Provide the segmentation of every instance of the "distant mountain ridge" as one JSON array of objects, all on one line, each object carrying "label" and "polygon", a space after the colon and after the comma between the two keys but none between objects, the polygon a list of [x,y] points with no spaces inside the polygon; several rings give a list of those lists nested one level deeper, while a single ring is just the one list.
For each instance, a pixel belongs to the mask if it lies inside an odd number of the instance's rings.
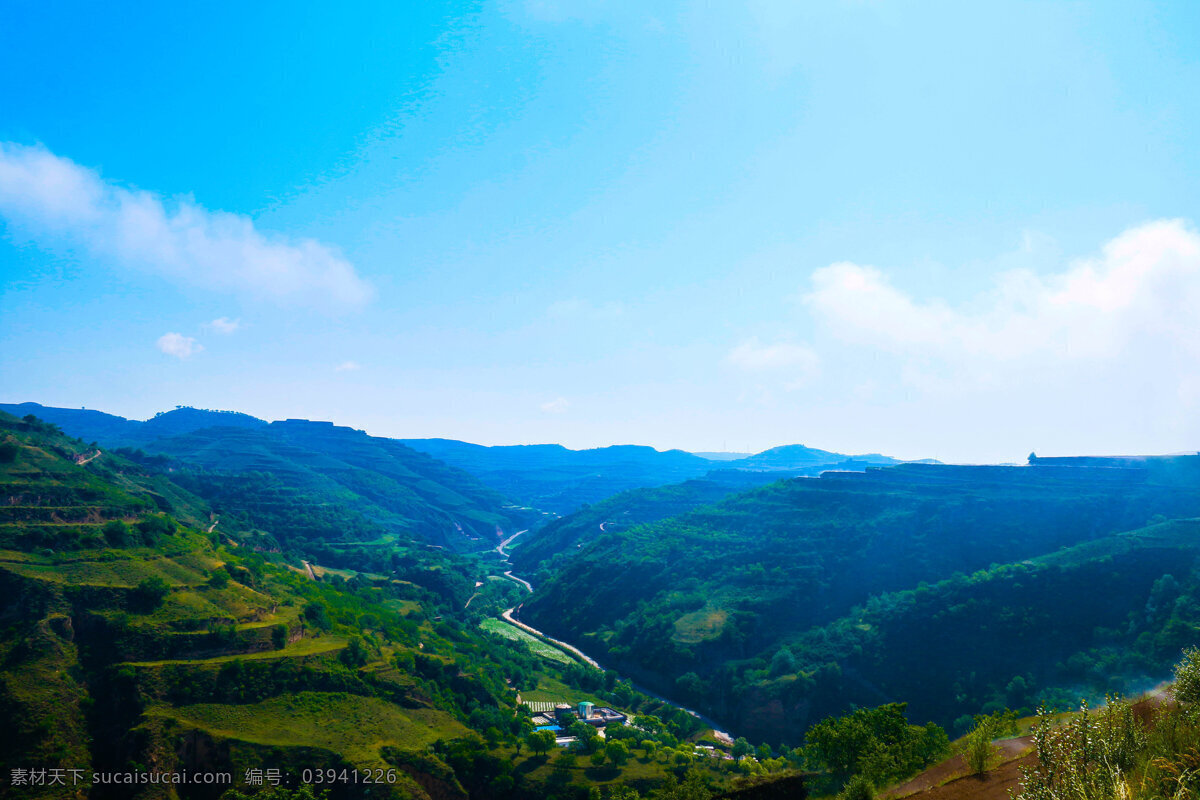
[{"label": "distant mountain ridge", "polygon": [[[779,477],[815,476],[829,470],[861,472],[869,467],[908,463],[880,454],[849,455],[795,444],[780,446],[755,454],[698,454],[676,449],[661,451],[649,446],[625,444],[575,451],[558,444],[486,446],[452,439],[395,439],[368,437],[377,443],[390,442],[423,454],[472,476],[482,487],[519,504],[554,515],[565,515],[623,492],[709,478],[713,470],[732,471],[777,472]],[[330,429],[366,437],[366,433],[324,422],[289,420],[270,422],[238,412],[179,407],[141,422],[93,410],[46,407],[36,403],[0,404],[0,409],[21,417],[28,413],[58,425],[71,434],[112,447],[124,446],[167,452],[186,460],[199,458],[199,451],[191,453],[179,443],[164,449],[163,441],[208,429],[226,429],[224,436],[243,443],[257,434],[273,439],[304,424],[312,431]],[[214,455],[210,447],[201,462],[211,469],[280,469],[277,459],[267,458],[260,452],[245,452],[230,462]],[[242,430],[237,436],[230,429]]]},{"label": "distant mountain ridge", "polygon": [[45,406],[31,401],[17,404],[0,404],[0,410],[19,417],[31,414],[43,420],[57,425],[72,435],[106,444],[110,447],[135,446],[159,438],[184,434],[203,429],[216,427],[263,428],[271,423],[241,412],[210,410],[181,406],[173,410],[159,413],[145,421],[133,420],[92,409],[73,409]]},{"label": "distant mountain ridge", "polygon": [[445,439],[403,439],[403,443],[476,475],[480,480],[505,495],[535,507],[563,515],[629,490],[664,486],[707,477],[714,469],[780,473],[779,477],[815,476],[826,470],[861,471],[870,466],[886,466],[905,462],[880,454],[850,455],[798,445],[784,445],[752,455],[732,454],[700,454],[677,450],[660,451],[648,446],[620,445],[575,451],[556,444],[486,446]]},{"label": "distant mountain ridge", "polygon": [[[497,531],[514,531],[526,521],[503,496],[480,483],[475,477],[397,442],[326,422],[287,420],[269,423],[245,414],[180,408],[140,422],[89,410],[61,409],[26,403],[0,406],[0,410],[22,417],[29,414],[57,425],[69,434],[108,448],[134,448],[190,466],[191,474],[177,476],[188,488],[227,513],[249,514],[246,521],[282,539],[302,528],[310,532],[306,538],[325,539],[348,536],[351,530],[373,542],[386,537],[414,538],[461,551],[490,549],[497,541]],[[324,518],[323,527],[309,527],[310,519]],[[338,521],[329,517],[329,508],[339,509]]]},{"label": "distant mountain ridge", "polygon": [[795,444],[775,447],[741,459],[723,462],[726,468],[737,469],[755,469],[759,470],[782,469],[790,470],[799,468],[840,463],[848,461],[873,465],[894,465],[902,462],[897,459],[879,454],[848,455],[809,447],[801,444]]}]

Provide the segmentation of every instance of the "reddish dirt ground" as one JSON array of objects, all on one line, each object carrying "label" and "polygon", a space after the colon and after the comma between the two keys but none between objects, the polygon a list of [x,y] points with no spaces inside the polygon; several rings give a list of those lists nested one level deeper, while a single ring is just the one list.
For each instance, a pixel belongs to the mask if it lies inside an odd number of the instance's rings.
[{"label": "reddish dirt ground", "polygon": [[[1032,739],[1029,735],[997,742],[1003,761],[984,776],[965,776],[966,768],[961,755],[957,755],[929,769],[905,783],[883,794],[884,800],[898,800],[903,797],[909,800],[1009,800],[1009,791],[1018,792],[1021,778],[1021,769],[1034,763],[1035,755],[1032,751]],[[1151,722],[1158,707],[1169,701],[1162,686],[1133,703],[1133,712],[1140,721],[1147,724]]]},{"label": "reddish dirt ground", "polygon": [[1020,767],[1028,765],[1033,758],[1031,737],[1024,736],[997,742],[1003,761],[985,776],[964,776],[967,770],[961,755],[957,755],[929,769],[907,782],[887,792],[885,797],[894,800],[898,798],[919,795],[920,800],[1008,800],[1008,788],[1016,789],[1020,778]]}]

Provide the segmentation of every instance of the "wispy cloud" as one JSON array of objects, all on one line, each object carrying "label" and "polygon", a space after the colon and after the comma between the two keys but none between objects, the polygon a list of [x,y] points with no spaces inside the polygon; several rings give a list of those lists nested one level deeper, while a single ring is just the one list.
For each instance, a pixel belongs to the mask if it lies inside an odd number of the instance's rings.
[{"label": "wispy cloud", "polygon": [[357,371],[361,369],[361,364],[352,360],[348,360],[341,363],[334,368],[334,372],[342,372]]},{"label": "wispy cloud", "polygon": [[1104,244],[1094,256],[1048,265],[1032,252],[1026,260],[1040,268],[1010,268],[997,273],[989,290],[954,301],[937,295],[921,295],[898,286],[884,269],[845,261],[815,269],[800,296],[796,333],[805,331],[805,344],[742,341],[726,357],[768,390],[799,386],[792,373],[820,363],[819,398],[825,413],[836,416],[847,402],[884,430],[923,422],[971,436],[984,424],[989,436],[1035,438],[1055,442],[1063,449],[1185,448],[1200,440],[1200,422],[1195,415],[1200,389],[1200,233],[1182,220],[1159,220],[1131,228]]},{"label": "wispy cloud", "polygon": [[[773,377],[786,390],[795,390],[808,386],[821,371],[821,359],[810,346],[787,341],[770,344],[764,344],[752,337],[733,348],[726,357],[727,363],[743,371]],[[759,386],[760,391],[767,391]]]},{"label": "wispy cloud", "polygon": [[[1093,256],[1077,259],[1050,258],[1042,244],[1028,236],[1018,252],[1003,256],[990,288],[958,298],[903,289],[883,267],[841,261],[813,270],[799,296],[794,330],[776,340],[745,338],[727,351],[724,363],[744,373],[738,401],[751,406],[802,409],[835,425],[853,419],[885,439],[911,428],[927,439],[947,434],[948,449],[989,438],[1000,453],[1013,442],[1053,444],[1060,452],[1194,449],[1200,440],[1200,325],[1200,232],[1183,220],[1157,220],[1128,229],[1102,245]],[[782,391],[804,388],[805,395],[789,400]]]},{"label": "wispy cloud", "polygon": [[240,320],[236,319],[232,320],[226,317],[220,317],[205,324],[204,327],[219,334],[229,335],[242,328]]},{"label": "wispy cloud", "polygon": [[1200,357],[1200,342],[1195,312],[1200,303],[1200,236],[1181,220],[1153,222],[1127,231],[1105,245],[1099,257],[1072,262],[1061,272],[1044,275],[1018,269],[1001,274],[990,293],[958,308],[938,299],[920,300],[890,284],[882,270],[843,261],[815,271],[803,301],[827,330],[842,340],[897,354],[955,363],[966,368],[997,367],[1029,360],[1044,362],[1122,362],[1153,340],[1173,352],[1184,350]]},{"label": "wispy cloud", "polygon": [[553,400],[540,404],[540,409],[544,412],[555,414],[561,414],[566,412],[570,405],[569,401],[561,396]]},{"label": "wispy cloud", "polygon": [[336,249],[312,239],[298,239],[261,231],[248,216],[205,209],[189,198],[167,199],[150,192],[125,188],[105,180],[98,173],[42,148],[0,142],[0,214],[35,241],[50,247],[61,245],[80,246],[93,255],[124,266],[152,271],[190,285],[232,292],[245,292],[284,304],[298,304],[330,309],[358,308],[370,300],[373,289]]},{"label": "wispy cloud", "polygon": [[202,351],[204,349],[193,337],[187,337],[175,332],[169,332],[160,337],[156,343],[159,350],[165,354],[184,359]]}]

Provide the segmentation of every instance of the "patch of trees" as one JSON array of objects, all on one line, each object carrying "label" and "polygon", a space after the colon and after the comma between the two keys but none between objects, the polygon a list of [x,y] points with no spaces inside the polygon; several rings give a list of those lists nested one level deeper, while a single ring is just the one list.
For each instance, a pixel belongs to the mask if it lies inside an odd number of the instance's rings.
[{"label": "patch of trees", "polygon": [[898,781],[910,776],[938,760],[949,751],[949,740],[945,731],[932,722],[924,726],[910,725],[906,718],[906,703],[892,703],[870,709],[858,709],[844,716],[828,718],[810,728],[806,734],[805,754],[810,760],[838,778],[860,775],[877,785]]}]

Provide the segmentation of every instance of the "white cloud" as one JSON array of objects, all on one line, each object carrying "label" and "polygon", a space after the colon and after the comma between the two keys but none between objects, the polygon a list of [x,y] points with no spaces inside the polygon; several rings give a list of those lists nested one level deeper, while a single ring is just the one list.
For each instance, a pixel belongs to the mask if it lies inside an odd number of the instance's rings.
[{"label": "white cloud", "polygon": [[258,230],[248,216],[204,209],[189,198],[166,199],[146,191],[128,189],[102,179],[98,173],[42,148],[0,142],[0,214],[37,242],[51,247],[62,244],[81,246],[94,256],[157,273],[186,284],[223,291],[244,292],[285,304],[300,304],[334,309],[359,307],[371,299],[373,289],[335,249],[312,239],[295,239]]},{"label": "white cloud", "polygon": [[555,399],[541,404],[540,409],[544,412],[556,414],[561,414],[566,412],[570,405],[569,401],[561,397]]},{"label": "white cloud", "polygon": [[204,349],[193,337],[187,337],[175,332],[169,332],[160,337],[156,343],[159,350],[165,354],[184,359],[202,351]]},{"label": "white cloud", "polygon": [[903,356],[972,366],[972,371],[1032,361],[1040,363],[1123,363],[1132,351],[1141,351],[1150,339],[1174,352],[1182,348],[1200,356],[1196,310],[1200,305],[1200,236],[1180,220],[1156,221],[1127,231],[1105,245],[1099,257],[1071,262],[1063,271],[1043,276],[1019,269],[1001,273],[992,292],[958,308],[936,299],[920,301],[892,285],[880,270],[843,261],[815,271],[803,301],[832,337]]},{"label": "white cloud", "polygon": [[208,322],[204,327],[217,333],[225,335],[229,335],[235,332],[241,328],[240,320],[231,320],[226,317],[221,317]]},{"label": "white cloud", "polygon": [[340,372],[357,371],[362,368],[360,364],[351,360],[343,362],[335,367],[335,372]]},{"label": "white cloud", "polygon": [[[743,341],[727,353],[726,364],[745,373],[736,388],[739,401],[801,441],[814,426],[828,435],[828,446],[965,460],[1019,460],[1032,449],[1042,454],[1175,452],[1200,449],[1200,286],[1200,232],[1182,220],[1159,220],[1127,229],[1083,259],[1047,258],[1058,249],[1036,242],[1002,258],[988,289],[966,296],[949,285],[944,291],[918,292],[902,287],[887,269],[845,261],[814,270],[799,297],[799,316],[790,337]],[[808,364],[819,364],[819,380],[796,380]],[[802,385],[806,391],[788,396],[782,391]]]}]

